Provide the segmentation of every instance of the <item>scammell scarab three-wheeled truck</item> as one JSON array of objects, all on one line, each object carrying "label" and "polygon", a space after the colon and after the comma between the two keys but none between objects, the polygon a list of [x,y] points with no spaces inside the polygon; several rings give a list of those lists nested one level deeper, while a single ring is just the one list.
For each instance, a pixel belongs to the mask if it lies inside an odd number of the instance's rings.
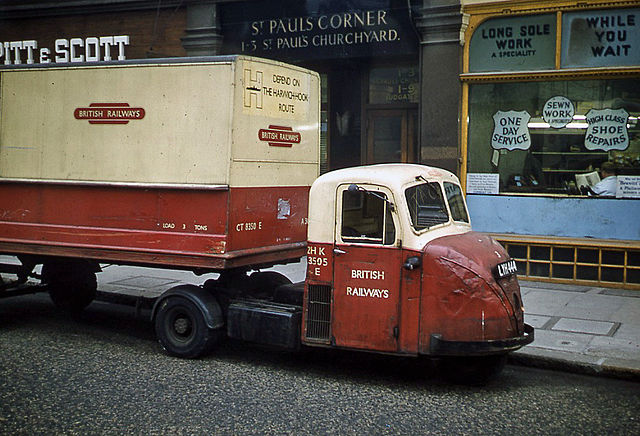
[{"label": "scammell scarab three-wheeled truck", "polygon": [[[169,289],[153,301],[150,314],[161,345],[172,355],[193,358],[209,351],[222,336],[291,349],[302,345],[361,350],[410,356],[485,356],[499,358],[533,340],[533,330],[525,324],[515,263],[501,246],[489,236],[472,231],[459,179],[447,171],[420,165],[387,164],[338,170],[319,176],[319,77],[314,72],[276,62],[239,56],[209,58],[138,61],[111,64],[8,67],[0,71],[0,253],[18,258],[20,263],[0,265],[0,271],[18,278],[0,284],[0,297],[46,289],[55,304],[68,311],[83,310],[96,296],[96,274],[103,264],[141,265],[216,274],[200,285],[186,284]],[[295,261],[307,255],[306,282],[293,284],[285,277],[265,268]],[[41,279],[42,285],[30,286],[30,278]]]}]

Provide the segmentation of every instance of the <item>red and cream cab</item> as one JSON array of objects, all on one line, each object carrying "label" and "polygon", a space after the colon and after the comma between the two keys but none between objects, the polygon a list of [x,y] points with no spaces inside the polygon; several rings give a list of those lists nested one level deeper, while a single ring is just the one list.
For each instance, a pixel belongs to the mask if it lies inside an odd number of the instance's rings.
[{"label": "red and cream cab", "polygon": [[514,262],[501,245],[489,236],[472,230],[463,194],[457,177],[446,170],[419,165],[397,164],[382,164],[333,171],[318,178],[310,190],[307,255],[308,265],[304,304],[302,342],[310,345],[358,349],[397,354],[441,356],[502,356],[533,341],[533,329],[523,322],[523,306]]}]

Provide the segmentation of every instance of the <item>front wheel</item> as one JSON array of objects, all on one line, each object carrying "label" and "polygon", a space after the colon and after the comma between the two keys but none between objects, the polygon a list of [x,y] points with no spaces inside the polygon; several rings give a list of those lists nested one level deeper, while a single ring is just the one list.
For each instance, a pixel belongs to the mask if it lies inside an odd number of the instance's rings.
[{"label": "front wheel", "polygon": [[446,358],[441,361],[441,368],[444,372],[445,377],[450,381],[454,383],[470,385],[483,385],[496,378],[500,373],[506,364],[507,358],[506,354],[479,356],[469,357],[452,357]]},{"label": "front wheel", "polygon": [[197,308],[195,304],[185,298],[179,297],[169,297],[162,302],[158,310],[155,320],[155,331],[159,341],[168,354],[183,358],[196,358],[210,351],[220,338],[220,329],[210,329],[206,324],[203,313]]}]

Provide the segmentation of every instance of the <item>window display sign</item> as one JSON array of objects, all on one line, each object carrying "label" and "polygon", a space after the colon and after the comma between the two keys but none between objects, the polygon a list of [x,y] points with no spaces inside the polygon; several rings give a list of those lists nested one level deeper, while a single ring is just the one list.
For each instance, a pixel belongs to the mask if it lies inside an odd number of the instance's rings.
[{"label": "window display sign", "polygon": [[224,38],[224,53],[239,53],[288,60],[302,60],[326,58],[401,55],[417,53],[418,42],[406,0],[355,0],[348,2],[335,2],[327,0],[285,0],[279,3],[258,1],[224,3],[220,5]]},{"label": "window display sign", "polygon": [[640,176],[617,176],[617,186],[616,197],[621,198],[640,198]]},{"label": "window display sign", "polygon": [[579,67],[629,66],[640,65],[640,9],[616,9],[585,12],[563,13],[563,25],[561,63],[562,68]]},{"label": "window display sign", "polygon": [[466,191],[470,194],[484,194],[491,195],[499,193],[499,174],[495,173],[467,173],[467,180]]},{"label": "window display sign", "polygon": [[629,137],[627,129],[627,125],[628,113],[623,109],[591,109],[586,115],[586,120],[588,125],[585,137],[585,147],[589,150],[601,150],[605,151],[616,150],[624,150],[628,148],[629,144]]},{"label": "window display sign", "polygon": [[530,119],[529,113],[525,111],[498,111],[493,115],[494,123],[494,130],[492,135],[491,144],[494,149],[502,149],[513,150],[517,149],[526,150],[531,146],[531,138],[528,128],[528,123]]},{"label": "window display sign", "polygon": [[556,19],[554,14],[545,15],[510,18],[496,18],[485,21],[474,32],[471,40],[469,66],[470,72],[489,71],[514,71],[544,69],[555,69]]},{"label": "window display sign", "polygon": [[573,121],[573,117],[575,112],[572,102],[567,98],[563,96],[556,96],[547,100],[543,108],[543,120],[550,125],[550,127],[557,129],[565,127],[568,124]]}]

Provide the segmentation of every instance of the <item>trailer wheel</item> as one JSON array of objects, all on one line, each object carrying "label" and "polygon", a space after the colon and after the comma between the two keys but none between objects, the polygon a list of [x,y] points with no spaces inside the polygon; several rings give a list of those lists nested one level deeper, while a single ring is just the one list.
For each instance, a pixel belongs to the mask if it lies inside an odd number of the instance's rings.
[{"label": "trailer wheel", "polygon": [[173,296],[167,298],[160,304],[155,319],[155,331],[159,341],[168,354],[183,358],[196,358],[210,351],[220,338],[221,329],[212,329],[207,326],[204,315],[195,304],[185,298]]},{"label": "trailer wheel", "polygon": [[85,308],[95,299],[97,291],[97,284],[96,275],[93,268],[89,264],[82,262],[70,262],[55,262],[45,263],[42,268],[42,281],[47,284],[50,297],[55,306],[69,313],[79,313]]}]

